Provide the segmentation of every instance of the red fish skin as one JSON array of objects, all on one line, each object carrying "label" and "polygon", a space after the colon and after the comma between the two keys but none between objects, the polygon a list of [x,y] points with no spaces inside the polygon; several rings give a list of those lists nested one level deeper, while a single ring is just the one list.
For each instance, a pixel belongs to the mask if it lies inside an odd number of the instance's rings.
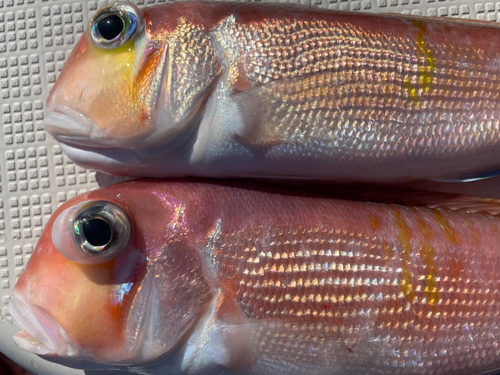
[{"label": "red fish skin", "polygon": [[[347,23],[361,24],[374,34],[399,35],[406,32],[410,38],[415,36],[415,28],[409,20],[418,19],[430,21],[430,18],[412,16],[407,19],[401,15],[386,14],[382,15],[339,11],[332,11],[311,6],[297,6],[291,7],[285,4],[267,4],[263,5],[250,3],[182,1],[153,6],[143,9],[146,20],[149,26],[148,31],[151,35],[160,35],[173,32],[177,28],[179,20],[183,18],[191,22],[202,26],[209,30],[213,29],[222,21],[231,15],[235,16],[237,22],[246,25],[257,24],[270,19],[295,19],[301,21],[339,21]],[[460,27],[454,20],[433,18],[427,27],[436,27],[426,37],[431,37],[433,41],[442,41],[444,36],[457,43],[456,37],[465,35],[460,34]],[[462,26],[471,27],[475,31],[465,37],[474,39],[474,44],[479,43],[479,48],[490,46],[492,41],[484,39],[488,35],[489,29],[499,27],[487,22],[472,20],[461,20]],[[487,56],[498,56],[499,52],[488,50],[492,55]],[[438,34],[433,33],[436,30]]]},{"label": "red fish skin", "polygon": [[[199,317],[215,297],[218,302],[213,313],[230,359],[224,364],[236,373],[269,374],[293,373],[302,374],[476,374],[500,367],[499,330],[499,284],[500,220],[492,215],[310,197],[207,183],[152,180],[135,180],[114,185],[84,194],[62,205],[48,224],[15,291],[51,314],[69,334],[77,335],[91,324],[102,330],[104,325],[112,341],[90,342],[88,337],[79,337],[79,345],[93,353],[100,351],[99,362],[127,347],[127,333],[123,334],[138,302],[145,268],[151,270],[170,248],[195,260],[200,258],[202,267],[187,273],[196,289],[186,291],[179,297],[188,302],[194,293],[206,287],[203,298],[196,297],[192,309]],[[95,292],[96,302],[88,316],[84,309],[66,310],[66,314],[84,314],[76,328],[64,325],[75,321],[57,312],[70,289],[75,296],[79,292],[66,277],[61,284],[57,279],[74,267],[57,252],[50,238],[52,222],[66,208],[87,200],[110,200],[124,207],[134,222],[134,247],[148,258],[147,263],[134,264],[143,270],[130,275],[136,286],[125,297],[122,309],[114,315],[101,312],[108,307],[97,302],[106,292]],[[133,269],[134,263],[127,265],[127,251],[95,273],[111,277],[106,283],[117,283],[120,271]],[[95,279],[82,272],[72,276],[85,279],[88,288],[97,288]],[[41,272],[48,263],[55,262],[58,272]],[[108,329],[111,318],[120,322]],[[168,318],[169,304],[161,306]],[[54,302],[54,292],[63,296]],[[172,341],[181,340],[186,331]],[[102,349],[109,344],[108,353]]]},{"label": "red fish skin", "polygon": [[[253,352],[255,356],[255,373],[269,373],[268,361],[288,361],[291,354],[304,357],[304,348],[292,350],[285,341],[303,340],[304,345],[315,340],[331,341],[332,346],[341,346],[335,355],[318,347],[311,365],[316,371],[328,363],[344,370],[340,373],[410,373],[423,366],[417,373],[470,374],[498,367],[497,321],[498,317],[498,260],[493,254],[499,250],[497,238],[499,231],[497,219],[489,216],[353,202],[311,200],[306,198],[256,196],[257,202],[245,191],[243,196],[234,196],[238,211],[224,207],[223,212],[235,212],[235,216],[223,221],[219,245],[216,255],[220,264],[223,289],[227,292],[225,302],[230,314],[242,309],[254,325],[232,331],[227,336],[230,342],[246,342],[244,353]],[[305,327],[313,332],[306,339],[293,330]],[[304,369],[308,361],[307,355],[296,363]],[[288,328],[271,325],[289,323]],[[245,205],[237,204],[244,199]]]},{"label": "red fish skin", "polygon": [[[500,32],[491,32],[499,27],[483,21],[465,20],[461,23],[444,19],[433,19],[412,16],[407,18],[400,15],[357,14],[352,12],[332,11],[309,6],[297,6],[291,7],[281,4],[268,4],[264,7],[255,4],[187,1],[160,5],[144,9],[144,15],[148,28],[148,33],[152,40],[164,38],[175,32],[180,22],[185,20],[192,24],[200,26],[207,32],[214,30],[230,17],[234,17],[234,23],[245,30],[249,28],[254,33],[267,33],[265,26],[270,20],[278,27],[277,32],[284,32],[278,28],[281,22],[286,29],[286,21],[291,20],[306,25],[312,22],[325,23],[323,33],[326,38],[328,25],[342,27],[352,31],[347,31],[345,37],[357,37],[361,39],[353,43],[353,51],[345,53],[345,68],[350,68],[356,73],[358,64],[361,72],[364,62],[357,61],[354,49],[367,41],[386,46],[386,59],[394,58],[391,43],[401,40],[409,43],[405,53],[409,53],[419,38],[425,36],[425,45],[430,46],[439,46],[434,57],[440,65],[440,56],[446,56],[445,61],[454,55],[458,62],[468,62],[469,79],[481,70],[479,64],[488,62],[482,66],[493,73],[495,69],[494,62],[500,60],[500,51],[492,47],[500,43]],[[287,62],[292,56],[283,57],[256,50],[252,48],[241,48],[242,57],[238,64],[240,68],[233,92],[237,92],[275,80],[340,69],[327,64],[333,59],[331,50],[329,57],[324,56],[324,65],[314,68],[310,72],[292,68],[284,69],[289,75],[283,75],[275,72],[276,66]],[[323,42],[321,30],[310,30],[318,34],[316,40],[306,33],[306,40],[310,45],[296,48],[310,48],[313,55]],[[257,63],[263,71],[269,71],[267,78],[255,77],[254,68]],[[276,37],[276,52],[282,44],[287,45],[285,33],[281,37],[284,41]],[[481,53],[476,56],[471,50],[468,56],[462,48],[469,45]],[[418,68],[421,57],[416,54],[411,62]],[[382,58],[383,50],[371,52]],[[438,72],[438,76],[444,73],[447,67],[442,66],[443,72]],[[295,40],[289,40],[288,44],[299,43]],[[242,46],[247,45],[241,36]],[[400,67],[399,73],[406,68]],[[321,59],[320,55],[313,59]],[[254,42],[258,44],[258,37]]]},{"label": "red fish skin", "polygon": [[[215,2],[174,2],[138,10],[145,25],[144,31],[122,49],[103,51],[93,42],[89,30],[82,36],[53,89],[47,103],[46,127],[63,145],[64,150],[77,164],[117,175],[141,177],[177,177],[313,179],[348,182],[401,182],[422,179],[458,179],[494,171],[498,166],[500,75],[498,67],[500,35],[498,26],[490,23],[438,19],[399,15],[355,14],[301,6]],[[88,72],[85,83],[78,73],[82,69]]]}]

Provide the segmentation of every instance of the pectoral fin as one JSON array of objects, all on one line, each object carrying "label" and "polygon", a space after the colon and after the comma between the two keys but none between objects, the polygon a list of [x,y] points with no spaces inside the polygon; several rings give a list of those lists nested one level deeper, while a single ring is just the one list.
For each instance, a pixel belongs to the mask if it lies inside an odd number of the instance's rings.
[{"label": "pectoral fin", "polygon": [[[351,72],[324,72],[297,77],[278,80],[235,94],[234,99],[238,105],[245,126],[237,130],[237,138],[241,143],[251,146],[263,146],[268,147],[282,143],[307,142],[317,139],[329,140],[329,147],[333,147],[336,139],[346,138],[345,146],[349,146],[359,134],[370,130],[370,128],[363,129],[362,126],[369,126],[370,121],[379,121],[376,110],[385,106],[387,111],[393,111],[394,100],[399,99],[395,113],[413,105],[407,98],[408,94],[400,83],[375,75],[367,82],[362,76]],[[349,127],[354,132],[352,136],[346,133],[344,127]]]},{"label": "pectoral fin", "polygon": [[200,258],[195,250],[184,244],[174,243],[161,250],[149,262],[145,279],[150,279],[150,305],[141,311],[148,311],[148,316],[144,318],[148,325],[142,329],[146,332],[144,345],[152,351],[156,349],[157,355],[167,353],[181,343],[184,335],[203,313],[206,305],[210,302],[211,296],[209,287],[203,275]]},{"label": "pectoral fin", "polygon": [[[321,87],[320,80],[324,85],[324,81],[313,75],[309,76],[275,81],[238,93],[234,97],[239,109],[244,126],[237,131],[236,137],[243,145],[270,147],[283,143],[288,143],[303,136],[307,132],[313,130],[310,128],[320,125],[311,122],[312,118],[326,120],[326,114],[322,114],[321,109],[334,110],[334,103],[325,103],[323,108],[311,108],[309,117],[307,116],[308,100],[312,100],[316,96],[312,92],[323,91],[318,93],[326,99],[328,95],[325,91],[328,87]],[[327,73],[320,76],[327,76],[332,75]]]}]

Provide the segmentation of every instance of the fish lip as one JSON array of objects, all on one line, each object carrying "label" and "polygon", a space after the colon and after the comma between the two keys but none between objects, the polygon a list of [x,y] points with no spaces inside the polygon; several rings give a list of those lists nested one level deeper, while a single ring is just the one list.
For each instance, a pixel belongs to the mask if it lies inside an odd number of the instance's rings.
[{"label": "fish lip", "polygon": [[68,355],[68,344],[64,338],[59,325],[46,310],[39,306],[28,304],[19,293],[14,292],[14,294],[10,301],[8,308],[10,313],[16,321],[24,330],[19,333],[13,338],[17,345],[22,348],[35,354],[44,355],[64,356]]},{"label": "fish lip", "polygon": [[59,142],[78,148],[85,149],[139,149],[136,145],[144,136],[142,135],[128,139],[114,138],[108,135],[92,121],[89,117],[78,111],[66,105],[58,105],[54,108],[46,110],[44,117],[44,129]]},{"label": "fish lip", "polygon": [[64,143],[77,145],[86,147],[90,145],[98,146],[104,148],[112,147],[110,139],[106,136],[105,132],[101,129],[86,115],[66,105],[59,105],[46,111],[44,117],[44,129],[57,140]]},{"label": "fish lip", "polygon": [[54,109],[46,111],[44,118],[44,126],[47,131],[54,136],[63,135],[75,135],[90,136],[91,128],[95,126],[89,118],[83,114],[66,105],[57,105]]}]

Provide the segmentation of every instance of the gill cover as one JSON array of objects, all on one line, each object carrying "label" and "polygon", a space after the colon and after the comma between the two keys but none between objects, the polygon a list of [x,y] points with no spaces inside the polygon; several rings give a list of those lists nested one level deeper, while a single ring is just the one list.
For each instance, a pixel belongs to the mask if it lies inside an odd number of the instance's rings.
[{"label": "gill cover", "polygon": [[186,19],[181,17],[176,28],[169,37],[168,68],[168,77],[166,77],[166,107],[170,113],[171,120],[175,126],[180,126],[191,120],[200,110],[201,106],[205,104],[208,96],[214,88],[222,70],[218,60],[212,38],[202,26]]}]

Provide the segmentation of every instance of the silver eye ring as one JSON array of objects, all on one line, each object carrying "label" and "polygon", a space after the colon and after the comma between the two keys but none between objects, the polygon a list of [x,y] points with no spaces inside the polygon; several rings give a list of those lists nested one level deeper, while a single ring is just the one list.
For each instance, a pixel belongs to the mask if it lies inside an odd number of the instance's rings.
[{"label": "silver eye ring", "polygon": [[131,224],[127,213],[119,206],[111,202],[105,201],[95,201],[90,205],[86,206],[74,217],[72,235],[73,243],[85,253],[92,256],[101,255],[107,258],[111,258],[126,247],[130,239],[131,233]]},{"label": "silver eye ring", "polygon": [[66,209],[58,215],[52,226],[52,242],[59,253],[70,261],[81,264],[99,264],[107,262],[115,258],[129,247],[132,238],[133,224],[125,208],[119,204],[111,201],[98,200],[81,202]]},{"label": "silver eye ring", "polygon": [[127,2],[117,2],[107,5],[99,10],[90,21],[90,32],[92,40],[97,47],[103,49],[114,49],[119,47],[131,40],[144,29],[144,19],[141,11],[134,4]]}]

